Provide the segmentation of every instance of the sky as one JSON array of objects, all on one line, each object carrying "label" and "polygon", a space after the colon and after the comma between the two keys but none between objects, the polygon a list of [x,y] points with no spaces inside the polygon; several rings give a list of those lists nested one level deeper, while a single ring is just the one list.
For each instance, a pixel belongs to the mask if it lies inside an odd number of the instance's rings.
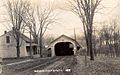
[{"label": "sky", "polygon": [[[63,34],[70,36],[73,36],[74,32],[74,28],[75,28],[76,32],[78,35],[78,36],[83,34],[83,31],[82,24],[78,17],[73,13],[71,11],[60,9],[58,8],[67,8],[67,5],[65,4],[65,0],[45,0],[39,1],[41,0],[31,0],[33,4],[38,4],[38,5],[42,2],[43,5],[47,5],[48,3],[48,1],[50,1],[51,2],[53,6],[57,8],[58,9],[54,11],[58,14],[57,15],[58,20],[56,22],[58,23],[53,24],[48,26],[48,30],[46,31],[46,35],[50,36],[49,35],[57,37]],[[119,11],[120,7],[120,1],[118,0],[103,0],[101,4],[101,5],[103,8],[97,13],[96,14],[94,19],[95,25],[99,27],[101,26],[100,23],[106,21],[107,21],[114,17],[119,16],[120,10]],[[2,19],[5,18],[6,14],[5,13],[6,11],[3,5],[6,0],[0,0],[0,35],[2,35],[3,34],[5,30],[7,30],[6,26],[5,19]]]}]

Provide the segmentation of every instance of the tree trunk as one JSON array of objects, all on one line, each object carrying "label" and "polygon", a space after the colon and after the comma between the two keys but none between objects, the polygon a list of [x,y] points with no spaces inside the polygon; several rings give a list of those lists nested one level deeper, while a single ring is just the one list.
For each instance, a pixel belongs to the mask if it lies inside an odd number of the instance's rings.
[{"label": "tree trunk", "polygon": [[93,48],[91,47],[93,47],[92,44],[92,27],[89,32],[88,30],[89,35],[88,33],[89,37],[89,43],[90,55],[90,60],[94,60]]},{"label": "tree trunk", "polygon": [[16,45],[17,52],[17,58],[20,58],[20,33],[18,32],[16,32],[17,40],[16,38],[17,46]]},{"label": "tree trunk", "polygon": [[88,39],[89,41],[88,34],[88,33],[85,27],[86,27],[84,21],[82,21],[83,23],[84,32],[86,43],[87,50],[86,53],[87,51],[87,56],[91,55],[90,54],[89,43]]},{"label": "tree trunk", "polygon": [[20,47],[18,43],[16,47],[17,51],[17,58],[20,58]]},{"label": "tree trunk", "polygon": [[30,57],[32,60],[33,56],[33,52],[32,49],[33,51],[32,45],[32,41],[31,34],[31,30],[30,33]]},{"label": "tree trunk", "polygon": [[87,56],[90,56],[90,52],[89,43],[88,39],[90,38],[86,37],[86,41],[87,49]]},{"label": "tree trunk", "polygon": [[40,41],[40,47],[39,45],[40,49],[40,57],[42,57],[42,35],[40,33],[40,39],[39,43]]}]

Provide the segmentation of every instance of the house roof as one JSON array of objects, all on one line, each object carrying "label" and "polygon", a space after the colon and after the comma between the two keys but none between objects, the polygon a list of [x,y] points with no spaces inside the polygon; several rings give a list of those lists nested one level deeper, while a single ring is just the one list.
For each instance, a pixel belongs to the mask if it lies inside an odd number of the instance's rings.
[{"label": "house roof", "polygon": [[60,36],[51,42],[52,43],[53,43],[62,37],[65,37],[75,42],[77,46],[80,46],[81,47],[78,42],[74,39],[63,34],[63,35]]},{"label": "house roof", "polygon": [[[27,43],[31,43],[29,42],[31,41],[29,37],[28,37],[22,33],[21,34],[22,39],[26,41]],[[33,40],[32,41],[33,43]]]},{"label": "house roof", "polygon": [[[28,43],[30,43],[30,38],[25,35],[22,33],[20,33],[20,37],[25,41]],[[11,34],[13,32],[12,30],[8,32],[7,33],[0,36],[1,37],[7,34]],[[11,36],[12,36],[13,35],[11,35]]]}]

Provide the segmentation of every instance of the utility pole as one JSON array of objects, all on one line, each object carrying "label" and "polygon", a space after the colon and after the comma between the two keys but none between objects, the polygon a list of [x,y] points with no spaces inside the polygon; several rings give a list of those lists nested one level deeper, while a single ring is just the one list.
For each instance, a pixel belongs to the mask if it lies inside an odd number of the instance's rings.
[{"label": "utility pole", "polygon": [[76,42],[77,40],[76,35],[75,26],[74,28],[74,36]]}]

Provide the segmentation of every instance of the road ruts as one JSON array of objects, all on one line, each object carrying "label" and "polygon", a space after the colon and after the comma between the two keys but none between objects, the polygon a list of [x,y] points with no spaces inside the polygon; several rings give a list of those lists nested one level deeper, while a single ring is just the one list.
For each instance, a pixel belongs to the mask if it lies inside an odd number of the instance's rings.
[{"label": "road ruts", "polygon": [[28,69],[23,71],[16,75],[36,75],[36,72],[33,71],[37,70],[41,69],[41,70],[50,65],[58,61],[63,59],[63,57],[56,57],[53,59],[43,63],[36,66],[34,66]]},{"label": "road ruts", "polygon": [[[74,75],[74,65],[78,64],[77,63],[77,61],[75,57],[76,56],[65,56],[63,57],[62,58],[62,59],[57,61],[50,65],[45,67],[44,69],[38,69],[40,68],[36,69],[39,70],[35,75]],[[39,72],[40,70],[41,70],[45,70],[45,72]]]},{"label": "road ruts", "polygon": [[48,59],[40,61],[42,60],[40,60],[32,62],[30,62],[23,64],[25,63],[21,64],[20,64],[9,66],[4,67],[4,70],[2,74],[0,74],[1,75],[35,75],[34,69],[38,68],[39,67],[42,69],[47,66],[50,65],[50,64],[55,62],[61,59],[63,57],[55,57]]}]

